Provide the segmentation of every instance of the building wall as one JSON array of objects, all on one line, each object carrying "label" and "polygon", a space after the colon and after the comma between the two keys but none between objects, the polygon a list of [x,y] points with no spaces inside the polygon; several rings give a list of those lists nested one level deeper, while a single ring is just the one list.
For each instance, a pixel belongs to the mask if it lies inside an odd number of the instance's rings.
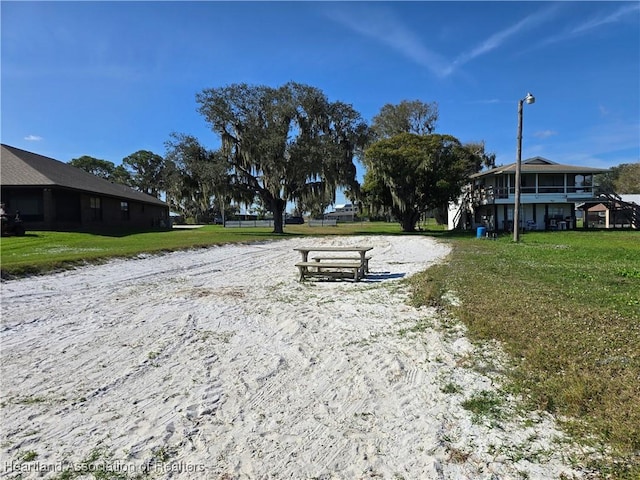
[{"label": "building wall", "polygon": [[335,211],[324,214],[324,218],[329,219],[334,219],[341,222],[351,222],[359,219],[358,214],[358,207],[351,204],[346,204],[344,205],[336,205]]},{"label": "building wall", "polygon": [[121,199],[56,188],[9,187],[2,189],[2,199],[9,214],[14,214],[18,209],[27,230],[72,230],[101,232],[125,228],[138,229],[170,228],[168,206],[149,204],[125,199]]},{"label": "building wall", "polygon": [[[124,228],[158,228],[169,225],[168,207],[159,206],[121,199],[88,195],[82,195],[82,221],[83,225],[90,225],[95,228],[107,228],[111,227]],[[96,208],[92,208],[92,201],[94,205],[97,199],[100,203],[100,208],[98,213]]]},{"label": "building wall", "polygon": [[351,222],[359,219],[355,213],[351,212],[333,212],[325,214],[324,218],[329,219],[333,219],[337,220],[341,222]]},{"label": "building wall", "polygon": [[[537,204],[522,204],[520,210],[520,225],[523,230],[573,229],[576,228],[575,203],[539,203]],[[483,225],[491,230],[506,231],[513,231],[514,204],[495,204],[478,207],[474,219],[475,226]]]},{"label": "building wall", "polygon": [[41,188],[19,188],[3,187],[1,192],[2,202],[5,203],[5,210],[11,215],[15,215],[16,211],[20,212],[22,218],[26,221],[43,222],[45,212],[43,198],[43,193]]}]

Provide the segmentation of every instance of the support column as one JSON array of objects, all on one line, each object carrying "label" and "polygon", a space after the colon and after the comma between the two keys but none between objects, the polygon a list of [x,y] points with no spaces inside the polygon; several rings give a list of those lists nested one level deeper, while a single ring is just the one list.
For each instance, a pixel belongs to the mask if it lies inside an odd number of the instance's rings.
[{"label": "support column", "polygon": [[50,229],[54,227],[55,223],[55,201],[53,195],[53,190],[50,188],[43,188],[43,219],[45,228]]}]

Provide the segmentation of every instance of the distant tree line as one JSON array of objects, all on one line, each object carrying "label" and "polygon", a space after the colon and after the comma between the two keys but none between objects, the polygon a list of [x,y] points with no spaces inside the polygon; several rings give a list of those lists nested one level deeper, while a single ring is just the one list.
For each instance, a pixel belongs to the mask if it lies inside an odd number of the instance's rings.
[{"label": "distant tree line", "polygon": [[[452,135],[435,133],[439,114],[437,103],[416,100],[384,105],[369,126],[351,105],[339,101],[331,102],[319,88],[292,82],[277,88],[259,85],[233,84],[224,87],[205,89],[196,95],[198,110],[219,139],[220,149],[208,150],[194,136],[173,132],[166,144],[165,157],[143,149],[125,157],[118,166],[109,161],[86,156],[71,160],[70,164],[111,181],[128,185],[150,195],[164,198],[172,210],[198,222],[211,222],[216,217],[233,214],[233,205],[243,204],[274,215],[274,232],[283,233],[285,207],[290,203],[295,203],[297,214],[321,215],[336,200],[336,192],[340,189],[368,215],[393,218],[401,224],[403,231],[414,231],[419,217],[429,211],[443,211],[449,201],[456,199],[469,175],[494,165],[495,155],[486,152],[484,142],[463,144]],[[355,161],[360,161],[366,168],[363,185],[357,181]],[[613,185],[628,176],[629,167],[620,165],[625,174],[607,180]]]},{"label": "distant tree line", "polygon": [[607,172],[599,176],[597,188],[598,192],[603,193],[632,194],[640,194],[640,160],[639,162],[628,164],[621,164],[612,168]]}]

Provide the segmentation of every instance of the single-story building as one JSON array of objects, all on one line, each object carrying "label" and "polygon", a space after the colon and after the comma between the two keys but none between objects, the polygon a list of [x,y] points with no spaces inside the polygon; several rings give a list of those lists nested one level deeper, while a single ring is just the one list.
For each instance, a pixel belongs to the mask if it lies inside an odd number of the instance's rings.
[{"label": "single-story building", "polygon": [[50,230],[104,232],[111,230],[170,228],[169,207],[164,201],[120,184],[114,183],[60,161],[10,146],[2,144],[0,159],[0,195],[6,211],[12,216],[18,211],[27,230]]}]

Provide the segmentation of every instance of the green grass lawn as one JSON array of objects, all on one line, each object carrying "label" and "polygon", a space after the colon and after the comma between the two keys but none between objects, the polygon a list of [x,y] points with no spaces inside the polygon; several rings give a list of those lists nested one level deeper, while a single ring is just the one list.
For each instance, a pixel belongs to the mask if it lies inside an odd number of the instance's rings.
[{"label": "green grass lawn", "polygon": [[198,248],[233,242],[249,242],[303,235],[387,234],[400,234],[400,229],[397,224],[364,222],[328,227],[310,227],[306,225],[286,225],[284,234],[278,235],[271,233],[272,228],[227,228],[211,225],[195,229],[176,229],[165,231],[140,233],[136,232],[122,232],[118,234],[103,235],[71,232],[55,232],[39,231],[29,232],[23,237],[3,237],[0,244],[0,259],[3,278],[45,272],[91,262],[98,262],[116,257],[132,257],[142,253],[157,253],[190,248]]},{"label": "green grass lawn", "polygon": [[[640,478],[640,231],[610,231],[531,232],[524,234],[517,245],[506,235],[495,240],[478,239],[472,234],[450,233],[434,228],[415,235],[429,235],[451,244],[453,252],[445,262],[411,278],[414,303],[438,305],[467,326],[470,338],[480,341],[494,339],[500,341],[513,362],[508,371],[508,390],[521,394],[530,406],[553,412],[579,441],[607,450],[602,460],[591,466],[607,478]],[[107,236],[56,232],[30,232],[24,237],[1,239],[2,278],[46,271],[117,257],[132,257],[144,252],[159,252],[236,242],[250,242],[298,236],[401,234],[398,224],[374,223],[356,223],[329,227],[310,227],[306,225],[286,225],[284,235],[273,235],[269,229],[250,228],[232,229],[212,225],[197,229]],[[460,302],[457,307],[444,300],[447,292],[453,292]]]},{"label": "green grass lawn", "polygon": [[[532,407],[552,412],[562,419],[565,428],[579,439],[598,448],[609,448],[608,458],[592,466],[608,478],[640,479],[640,232],[573,231],[569,232],[534,232],[525,234],[520,243],[514,244],[509,236],[491,240],[459,237],[452,241],[453,252],[446,263],[412,278],[416,303],[440,305],[467,325],[470,338],[478,340],[496,339],[501,342],[512,361],[509,389],[524,396]],[[460,306],[453,306],[444,300],[446,292],[453,292],[460,301]]]}]

